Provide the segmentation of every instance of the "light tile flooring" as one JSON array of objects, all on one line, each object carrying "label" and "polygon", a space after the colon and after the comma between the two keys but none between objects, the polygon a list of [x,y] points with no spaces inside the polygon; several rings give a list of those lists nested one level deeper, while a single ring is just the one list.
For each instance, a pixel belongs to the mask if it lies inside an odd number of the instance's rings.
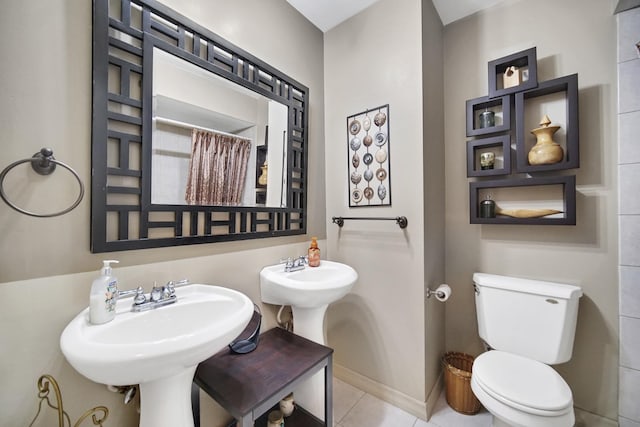
[{"label": "light tile flooring", "polygon": [[340,380],[334,378],[334,426],[339,427],[489,427],[491,423],[491,415],[483,409],[478,414],[471,416],[461,414],[450,408],[446,402],[444,392],[439,398],[434,409],[434,413],[428,422],[420,419],[403,410],[383,401]]}]

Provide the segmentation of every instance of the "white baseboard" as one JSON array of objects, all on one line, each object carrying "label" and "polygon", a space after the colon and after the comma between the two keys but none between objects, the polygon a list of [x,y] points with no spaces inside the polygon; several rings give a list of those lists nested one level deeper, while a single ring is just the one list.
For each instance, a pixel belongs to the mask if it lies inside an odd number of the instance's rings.
[{"label": "white baseboard", "polygon": [[429,403],[432,409],[437,399],[437,394],[432,400],[433,391],[430,396],[428,402],[423,402],[390,387],[380,383],[342,366],[334,363],[333,368],[333,373],[335,377],[367,393],[383,400],[419,418],[427,420],[427,408]]}]

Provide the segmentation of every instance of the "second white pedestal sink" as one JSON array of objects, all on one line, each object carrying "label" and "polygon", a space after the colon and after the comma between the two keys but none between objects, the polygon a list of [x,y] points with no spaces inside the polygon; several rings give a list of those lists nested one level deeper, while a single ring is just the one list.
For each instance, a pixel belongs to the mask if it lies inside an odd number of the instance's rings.
[{"label": "second white pedestal sink", "polygon": [[247,325],[253,313],[253,303],[246,295],[228,288],[198,284],[176,288],[177,302],[167,306],[148,311],[136,313],[130,311],[132,302],[130,298],[118,301],[115,320],[101,325],[89,324],[89,310],[85,309],[68,324],[60,337],[61,350],[71,365],[80,373],[92,381],[113,385],[140,384],[141,413],[140,427],[193,427],[190,396],[191,385],[197,365],[222,349],[238,336]]},{"label": "second white pedestal sink", "polygon": [[[260,273],[261,298],[263,302],[271,304],[291,306],[294,320],[294,332],[299,335],[321,344],[326,344],[324,336],[324,318],[328,305],[347,295],[358,278],[357,272],[350,266],[336,262],[322,260],[319,267],[307,267],[301,270],[290,272],[286,272],[283,264],[274,265],[263,268]],[[295,392],[295,400],[317,417],[323,420],[324,408],[324,386],[322,375],[316,375],[307,384]]]}]

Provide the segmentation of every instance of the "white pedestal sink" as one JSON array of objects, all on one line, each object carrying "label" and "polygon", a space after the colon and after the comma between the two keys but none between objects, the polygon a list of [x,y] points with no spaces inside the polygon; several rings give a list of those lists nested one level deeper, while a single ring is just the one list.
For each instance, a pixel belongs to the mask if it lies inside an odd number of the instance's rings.
[{"label": "white pedestal sink", "polygon": [[132,300],[128,298],[118,301],[115,320],[101,325],[89,324],[89,312],[86,308],[68,324],[61,336],[60,343],[63,354],[75,369],[90,380],[100,383],[114,385],[140,385],[141,412],[140,427],[194,427],[190,398],[192,378],[198,364],[218,352],[239,335],[248,323],[254,310],[252,301],[244,294],[227,288],[198,284],[191,284],[176,289],[177,303],[136,314],[130,311]]},{"label": "white pedestal sink", "polygon": [[[352,288],[358,277],[357,272],[351,267],[341,263],[323,260],[319,267],[306,267],[305,269],[292,272],[285,272],[283,264],[274,265],[263,268],[260,273],[261,296],[262,302],[279,305],[290,305],[292,309],[294,322],[294,333],[318,343],[325,345],[324,330],[324,318],[328,305],[344,297]],[[313,377],[295,392],[294,399],[310,412],[320,419],[324,419],[324,381],[321,373]]]}]

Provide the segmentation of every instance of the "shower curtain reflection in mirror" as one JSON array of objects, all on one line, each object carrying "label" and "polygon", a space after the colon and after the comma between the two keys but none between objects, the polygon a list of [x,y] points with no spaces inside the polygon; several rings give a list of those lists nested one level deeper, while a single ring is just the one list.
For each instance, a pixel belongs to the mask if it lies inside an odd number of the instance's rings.
[{"label": "shower curtain reflection in mirror", "polygon": [[214,205],[229,206],[241,204],[245,182],[248,162],[251,151],[251,140],[244,138],[212,132],[194,129],[192,133],[192,147],[185,196],[186,203],[192,205]]}]

